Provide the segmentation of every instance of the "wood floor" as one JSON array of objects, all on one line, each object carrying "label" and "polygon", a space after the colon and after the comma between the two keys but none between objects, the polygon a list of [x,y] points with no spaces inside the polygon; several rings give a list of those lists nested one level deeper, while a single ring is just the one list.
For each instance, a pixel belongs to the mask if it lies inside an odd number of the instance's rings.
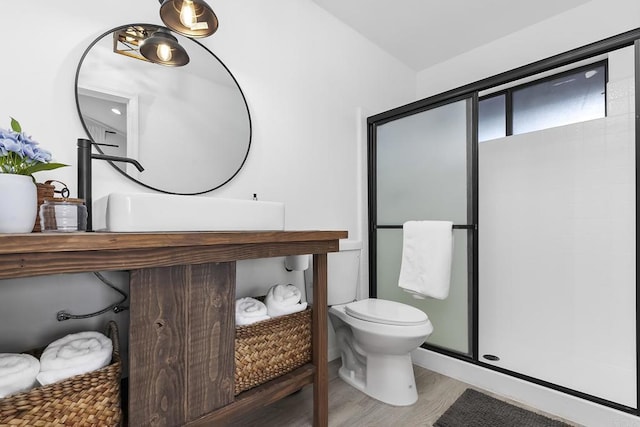
[{"label": "wood floor", "polygon": [[[416,384],[419,393],[418,403],[409,407],[396,407],[385,404],[371,398],[343,382],[337,375],[339,359],[330,363],[329,402],[329,426],[372,427],[398,427],[431,426],[462,393],[466,388],[476,388],[464,383],[414,365]],[[302,390],[266,408],[256,410],[232,421],[230,425],[246,427],[305,427],[312,426],[312,389],[309,385]]]}]

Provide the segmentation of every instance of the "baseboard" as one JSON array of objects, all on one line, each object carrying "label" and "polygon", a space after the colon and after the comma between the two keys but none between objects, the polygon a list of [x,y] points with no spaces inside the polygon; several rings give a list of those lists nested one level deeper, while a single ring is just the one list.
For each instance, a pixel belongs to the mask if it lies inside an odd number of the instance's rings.
[{"label": "baseboard", "polygon": [[419,348],[412,352],[413,363],[419,366],[516,401],[579,424],[589,427],[640,427],[640,417],[639,417],[570,395],[498,372],[435,352]]}]

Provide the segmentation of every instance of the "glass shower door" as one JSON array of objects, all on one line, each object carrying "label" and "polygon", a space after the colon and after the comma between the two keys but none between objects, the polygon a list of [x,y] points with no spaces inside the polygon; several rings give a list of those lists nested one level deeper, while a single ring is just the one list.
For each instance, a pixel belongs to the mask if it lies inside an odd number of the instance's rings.
[{"label": "glass shower door", "polygon": [[[375,200],[371,216],[375,257],[371,262],[375,265],[372,274],[376,297],[402,302],[416,307],[426,312],[435,329],[426,343],[448,350],[468,355],[472,352],[470,328],[471,314],[469,272],[472,258],[470,254],[474,230],[466,225],[474,223],[470,200],[471,167],[470,163],[472,100],[467,98],[396,119],[375,127],[375,179],[373,183]],[[427,299],[423,300],[415,299],[398,287],[402,250],[402,224],[409,220],[446,220],[454,223],[454,245],[450,293],[446,300]]]}]

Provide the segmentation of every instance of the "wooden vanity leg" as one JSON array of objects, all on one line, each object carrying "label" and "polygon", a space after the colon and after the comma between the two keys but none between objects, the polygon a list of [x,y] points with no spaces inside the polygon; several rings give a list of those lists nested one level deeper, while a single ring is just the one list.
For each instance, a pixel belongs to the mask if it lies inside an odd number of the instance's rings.
[{"label": "wooden vanity leg", "polygon": [[327,345],[328,329],[327,284],[327,254],[313,254],[313,300],[312,323],[312,360],[316,369],[314,381],[314,427],[326,427],[328,424],[328,362]]},{"label": "wooden vanity leg", "polygon": [[158,426],[179,425],[184,423],[186,417],[184,404],[175,403],[184,399],[186,370],[184,356],[184,339],[183,334],[186,303],[187,265],[167,268],[154,268],[134,270],[130,274],[130,298],[129,359],[130,363],[129,376],[129,426]]},{"label": "wooden vanity leg", "polygon": [[234,365],[233,352],[234,334],[235,262],[138,269],[131,271],[130,280],[131,309],[129,335],[129,425],[138,427],[149,426],[179,426],[232,402],[234,398]]}]

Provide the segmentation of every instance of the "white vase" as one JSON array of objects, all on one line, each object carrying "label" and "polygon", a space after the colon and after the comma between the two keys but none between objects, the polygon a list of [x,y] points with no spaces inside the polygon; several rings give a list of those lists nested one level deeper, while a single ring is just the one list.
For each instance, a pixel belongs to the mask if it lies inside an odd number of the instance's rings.
[{"label": "white vase", "polygon": [[33,229],[37,213],[37,191],[36,186],[31,176],[2,173],[0,173],[0,233],[30,233]]}]

